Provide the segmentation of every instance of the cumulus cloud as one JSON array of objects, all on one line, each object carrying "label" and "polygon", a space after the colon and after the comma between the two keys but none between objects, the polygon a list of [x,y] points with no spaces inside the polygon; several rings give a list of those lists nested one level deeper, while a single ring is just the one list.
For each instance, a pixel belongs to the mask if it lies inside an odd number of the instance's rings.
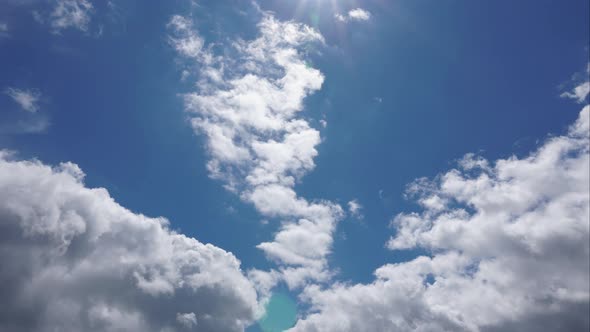
[{"label": "cumulus cloud", "polygon": [[350,10],[347,14],[336,14],[335,16],[336,20],[341,21],[339,22],[358,21],[367,21],[369,20],[371,16],[370,12],[360,8]]},{"label": "cumulus cloud", "polygon": [[5,89],[5,94],[12,98],[14,102],[18,104],[22,109],[28,112],[34,113],[39,110],[39,102],[41,97],[41,93],[35,89],[19,89],[10,87]]},{"label": "cumulus cloud", "polygon": [[311,304],[311,313],[296,324],[292,331],[528,331],[548,330],[588,331],[590,323],[587,313],[590,309],[590,233],[589,134],[590,106],[585,106],[566,134],[548,139],[535,151],[521,159],[514,156],[492,162],[471,154],[460,160],[458,167],[431,179],[419,179],[408,187],[408,196],[415,198],[422,208],[421,212],[399,214],[391,221],[397,232],[386,245],[392,250],[421,249],[431,253],[408,262],[385,265],[376,270],[374,283],[351,285],[337,284],[325,289],[315,286],[307,287],[302,297]]},{"label": "cumulus cloud", "polygon": [[[88,25],[91,19],[90,15],[93,10],[93,5],[87,0],[56,0],[52,11],[49,16],[49,22],[54,31],[59,33],[61,31],[68,28],[73,28],[86,32],[88,29]],[[35,14],[38,18],[39,13]]]},{"label": "cumulus cloud", "polygon": [[320,142],[320,134],[304,119],[296,115],[303,109],[303,98],[321,88],[324,78],[321,72],[306,63],[304,50],[323,43],[323,38],[317,31],[303,24],[279,21],[265,12],[263,17],[258,25],[259,36],[252,40],[236,40],[229,45],[230,50],[219,56],[199,43],[198,51],[188,53],[185,44],[194,44],[191,40],[199,38],[197,33],[191,30],[192,24],[188,18],[174,16],[169,23],[178,35],[173,44],[181,55],[197,59],[201,66],[201,73],[197,91],[185,95],[185,105],[195,132],[205,136],[210,157],[207,167],[212,177],[224,181],[226,188],[239,194],[242,199],[252,203],[263,215],[282,219],[282,225],[272,241],[257,245],[269,258],[277,263],[283,279],[292,287],[302,285],[308,280],[326,280],[331,275],[327,270],[327,256],[330,251],[335,224],[342,214],[341,207],[328,201],[310,202],[298,196],[293,189],[296,182],[307,172],[316,167],[313,160],[317,153],[316,147]]},{"label": "cumulus cloud", "polygon": [[196,327],[208,331],[240,331],[253,320],[257,306],[257,295],[253,286],[240,270],[240,263],[232,254],[210,244],[205,244],[170,230],[166,219],[149,217],[134,213],[117,204],[104,188],[88,188],[83,184],[84,173],[76,164],[65,163],[52,167],[35,160],[18,160],[3,150],[0,154],[0,258],[2,265],[0,272],[0,295],[6,305],[0,306],[0,331],[103,331],[107,330],[144,331],[173,331]]}]

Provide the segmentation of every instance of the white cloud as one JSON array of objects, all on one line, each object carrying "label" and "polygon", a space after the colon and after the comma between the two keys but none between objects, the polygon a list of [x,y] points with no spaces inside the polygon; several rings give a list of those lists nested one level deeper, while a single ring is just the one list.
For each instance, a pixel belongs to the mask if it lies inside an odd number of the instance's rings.
[{"label": "white cloud", "polygon": [[197,325],[197,321],[195,313],[191,312],[189,313],[178,313],[177,316],[177,320],[180,324],[189,329],[190,329]]},{"label": "white cloud", "polygon": [[433,180],[421,179],[409,187],[411,197],[416,197],[423,209],[420,213],[401,213],[392,222],[397,231],[388,243],[389,248],[396,250],[420,248],[429,250],[431,257],[419,257],[409,262],[384,265],[375,271],[376,279],[372,284],[345,285],[337,284],[327,289],[313,286],[307,288],[302,296],[312,305],[312,313],[298,322],[292,331],[525,331],[552,330],[587,331],[590,326],[588,315],[590,299],[590,229],[589,138],[590,106],[585,106],[566,135],[550,138],[535,152],[523,159],[512,157],[491,162],[470,154],[458,163],[460,167],[438,176]]},{"label": "white cloud", "polygon": [[369,19],[371,15],[370,14],[369,12],[360,8],[356,8],[348,12],[348,16],[349,18],[354,20],[365,21]]},{"label": "white cloud", "polygon": [[178,15],[174,15],[168,24],[169,28],[173,29],[176,35],[176,36],[170,38],[170,42],[178,52],[184,56],[197,58],[200,54],[204,44],[203,40],[193,29],[193,22],[189,19]]},{"label": "white cloud", "polygon": [[41,96],[40,91],[33,89],[24,90],[10,87],[5,90],[5,94],[9,96],[24,110],[28,112],[34,113],[39,110],[39,103]]},{"label": "white cloud", "polygon": [[256,291],[240,270],[240,263],[231,253],[177,233],[168,228],[168,221],[162,218],[151,218],[131,212],[115,202],[104,188],[86,188],[83,183],[84,174],[76,164],[66,163],[51,167],[36,161],[15,160],[8,152],[1,151],[0,159],[0,261],[2,261],[0,293],[7,306],[0,307],[0,330],[21,331],[48,331],[65,330],[88,331],[120,330],[133,331],[175,331],[197,323],[199,328],[208,331],[240,331],[253,320],[258,307]]},{"label": "white cloud", "polygon": [[[93,10],[93,5],[87,0],[56,0],[55,5],[49,17],[50,24],[54,31],[58,33],[62,30],[69,28],[73,28],[86,32],[91,19],[90,15]],[[41,17],[37,11],[33,13],[37,20]]]},{"label": "white cloud", "polygon": [[336,14],[335,16],[336,20],[341,21],[339,22],[358,21],[367,21],[369,20],[371,16],[370,12],[360,8],[356,8],[356,9],[351,10],[346,14],[345,15],[341,14]]},{"label": "white cloud", "polygon": [[[323,37],[310,27],[294,22],[281,22],[264,12],[259,25],[259,36],[253,40],[236,40],[230,46],[229,55],[217,56],[199,43],[199,52],[186,52],[185,39],[178,39],[173,44],[180,54],[198,60],[202,68],[197,92],[185,95],[185,104],[195,131],[207,137],[207,147],[211,157],[208,168],[212,177],[224,181],[229,190],[239,193],[242,199],[252,203],[264,216],[281,218],[284,222],[272,241],[257,245],[267,256],[278,264],[283,279],[292,287],[300,286],[308,280],[326,280],[330,274],[327,270],[327,256],[330,251],[336,221],[341,217],[342,209],[331,202],[310,202],[297,196],[293,188],[298,179],[315,167],[313,159],[317,154],[316,146],[320,143],[320,133],[305,120],[297,116],[303,107],[303,98],[321,88],[324,78],[320,72],[306,64],[302,51],[304,47],[323,43]],[[181,32],[186,36],[199,36],[192,28],[190,19],[174,16],[171,23],[176,33]]]},{"label": "white cloud", "polygon": [[561,94],[561,97],[566,98],[574,99],[579,103],[584,103],[590,93],[590,83],[588,80],[588,75],[590,75],[590,64],[588,64],[585,75],[585,80],[581,83],[580,83],[571,90],[573,91],[567,91]]},{"label": "white cloud", "polygon": [[573,91],[567,92],[562,93],[561,96],[564,97],[576,100],[580,103],[583,103],[586,99],[588,95],[590,92],[590,82],[584,82],[574,88]]},{"label": "white cloud", "polygon": [[347,203],[349,212],[351,216],[358,218],[362,218],[362,212],[361,214],[362,206],[355,198]]}]

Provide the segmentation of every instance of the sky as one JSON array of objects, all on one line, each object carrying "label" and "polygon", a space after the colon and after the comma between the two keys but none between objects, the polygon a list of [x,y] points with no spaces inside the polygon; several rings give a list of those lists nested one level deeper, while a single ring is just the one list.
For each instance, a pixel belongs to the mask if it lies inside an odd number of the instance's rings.
[{"label": "sky", "polygon": [[590,182],[589,178],[590,6],[589,1],[325,0],[177,0],[146,3],[135,0],[3,0],[0,9],[0,331],[500,331],[587,331],[590,327]]}]

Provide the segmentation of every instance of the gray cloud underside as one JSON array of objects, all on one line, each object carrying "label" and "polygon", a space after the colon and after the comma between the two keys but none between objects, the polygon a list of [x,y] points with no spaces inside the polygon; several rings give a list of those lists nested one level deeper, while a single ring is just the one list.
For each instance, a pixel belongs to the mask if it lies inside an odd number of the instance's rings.
[{"label": "gray cloud underside", "polygon": [[104,188],[86,188],[82,182],[83,174],[75,164],[65,163],[53,168],[36,161],[16,160],[4,150],[0,155],[0,274],[0,297],[4,305],[0,306],[0,331],[171,331],[187,329],[187,317],[195,320],[199,330],[216,331],[240,331],[253,320],[257,304],[256,292],[240,270],[239,262],[232,254],[213,246],[171,231],[166,220],[162,218],[151,218],[131,212],[115,202]]}]

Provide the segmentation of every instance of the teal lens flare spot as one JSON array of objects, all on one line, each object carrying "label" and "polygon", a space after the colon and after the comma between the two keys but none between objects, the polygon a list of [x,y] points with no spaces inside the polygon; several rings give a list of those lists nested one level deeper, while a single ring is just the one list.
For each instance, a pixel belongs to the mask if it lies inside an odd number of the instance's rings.
[{"label": "teal lens flare spot", "polygon": [[296,321],[297,313],[296,303],[287,295],[282,293],[274,293],[270,299],[266,306],[266,314],[257,322],[263,332],[281,332],[293,327]]},{"label": "teal lens flare spot", "polygon": [[319,14],[314,12],[309,15],[309,18],[312,26],[316,28],[319,26],[319,22],[320,18]]}]

